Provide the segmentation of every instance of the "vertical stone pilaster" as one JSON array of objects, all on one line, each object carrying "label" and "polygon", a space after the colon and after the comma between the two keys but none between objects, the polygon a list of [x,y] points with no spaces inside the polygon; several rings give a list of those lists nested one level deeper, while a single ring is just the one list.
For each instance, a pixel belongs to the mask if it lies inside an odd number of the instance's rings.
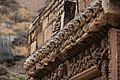
[{"label": "vertical stone pilaster", "polygon": [[120,29],[119,32],[118,30],[116,34],[117,38],[117,43],[118,55],[117,54],[118,59],[117,62],[118,62],[117,65],[118,63],[117,68],[118,74],[117,72],[118,80],[120,79]]},{"label": "vertical stone pilaster", "polygon": [[111,52],[111,58],[110,62],[111,66],[111,72],[110,77],[111,75],[111,80],[120,80],[120,30],[116,29],[110,29],[109,32],[109,37]]}]

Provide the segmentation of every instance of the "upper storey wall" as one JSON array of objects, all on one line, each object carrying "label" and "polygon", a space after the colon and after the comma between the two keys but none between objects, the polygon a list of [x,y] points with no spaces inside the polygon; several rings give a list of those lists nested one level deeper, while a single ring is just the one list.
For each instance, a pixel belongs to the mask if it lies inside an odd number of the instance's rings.
[{"label": "upper storey wall", "polygon": [[[77,15],[81,12],[88,6],[89,6],[92,1],[96,1],[94,0],[67,0],[69,1],[65,0],[52,0],[42,11],[33,22],[30,27],[29,30],[29,43],[28,43],[31,48],[33,47],[37,47],[30,52],[31,53],[32,53],[44,43],[53,36],[61,29],[71,20]],[[36,46],[31,46],[31,45],[35,45]],[[40,39],[42,40],[37,40]]]}]

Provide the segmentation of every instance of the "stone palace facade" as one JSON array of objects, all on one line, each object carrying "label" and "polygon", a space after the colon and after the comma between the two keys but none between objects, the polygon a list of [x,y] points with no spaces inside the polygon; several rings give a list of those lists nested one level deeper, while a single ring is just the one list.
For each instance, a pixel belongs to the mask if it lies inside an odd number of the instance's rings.
[{"label": "stone palace facade", "polygon": [[24,64],[24,68],[26,69],[26,73],[28,76],[28,80],[120,80],[120,41],[120,1],[118,0],[51,0],[51,1],[41,12],[32,23],[29,28],[29,39],[28,43],[29,47],[28,48],[30,56],[27,58],[25,63]]}]

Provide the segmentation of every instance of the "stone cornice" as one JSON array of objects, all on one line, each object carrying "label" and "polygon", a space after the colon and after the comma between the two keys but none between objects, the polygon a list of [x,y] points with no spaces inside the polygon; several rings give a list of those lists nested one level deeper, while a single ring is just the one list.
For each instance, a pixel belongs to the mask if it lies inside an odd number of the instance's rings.
[{"label": "stone cornice", "polygon": [[[26,69],[28,75],[34,77],[38,76],[41,77],[46,75],[48,71],[49,72],[52,71],[53,68],[57,68],[55,67],[57,66],[68,59],[68,56],[66,55],[70,55],[66,52],[68,51],[74,47],[78,44],[79,44],[79,48],[81,49],[88,45],[92,43],[87,42],[92,40],[90,39],[95,36],[99,37],[104,36],[104,34],[109,27],[104,27],[104,29],[102,29],[105,25],[109,24],[113,26],[116,26],[120,24],[113,24],[115,23],[112,19],[112,22],[109,17],[111,17],[105,14],[107,13],[104,13],[104,9],[102,8],[101,1],[96,1],[89,7],[84,10],[84,12],[83,12],[78,15],[71,21],[57,34],[49,40],[39,49],[34,52],[34,54],[29,57],[24,64],[24,68]],[[100,35],[97,35],[98,33]],[[95,34],[96,32],[97,34]],[[110,20],[107,20],[108,19]],[[88,44],[85,44],[86,43]]]}]

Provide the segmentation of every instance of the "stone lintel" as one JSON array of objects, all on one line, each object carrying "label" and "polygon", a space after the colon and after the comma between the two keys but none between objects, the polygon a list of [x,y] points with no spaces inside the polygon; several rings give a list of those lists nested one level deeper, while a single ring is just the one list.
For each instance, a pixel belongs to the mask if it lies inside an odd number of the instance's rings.
[{"label": "stone lintel", "polygon": [[68,80],[89,80],[95,78],[97,75],[99,77],[101,74],[100,70],[95,66],[91,67],[90,69],[83,71],[85,72],[79,73],[73,77]]}]

